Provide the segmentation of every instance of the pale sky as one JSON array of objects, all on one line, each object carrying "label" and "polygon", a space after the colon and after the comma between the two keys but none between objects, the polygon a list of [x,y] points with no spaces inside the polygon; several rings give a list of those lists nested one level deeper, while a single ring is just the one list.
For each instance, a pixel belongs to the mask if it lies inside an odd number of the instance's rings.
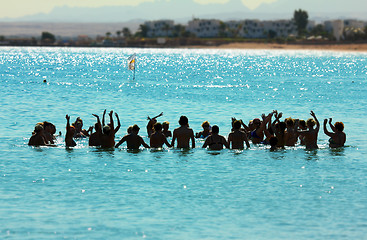
[{"label": "pale sky", "polygon": [[[2,3],[0,3],[0,17],[2,18],[6,17],[11,18],[23,17],[24,16],[42,13],[47,13],[51,12],[53,8],[62,6],[75,7],[91,7],[114,6],[135,6],[144,2],[171,1],[169,0],[2,0]],[[262,3],[270,3],[278,0],[242,0],[243,4],[250,9],[254,9]],[[217,3],[225,3],[230,0],[192,0],[200,4]]]}]

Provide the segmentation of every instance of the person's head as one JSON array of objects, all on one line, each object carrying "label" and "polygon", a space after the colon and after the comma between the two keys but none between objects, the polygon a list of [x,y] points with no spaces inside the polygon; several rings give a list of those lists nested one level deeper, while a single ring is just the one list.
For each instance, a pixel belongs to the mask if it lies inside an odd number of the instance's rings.
[{"label": "person's head", "polygon": [[179,120],[179,124],[182,126],[187,126],[188,124],[188,118],[185,116],[181,116]]},{"label": "person's head", "polygon": [[83,124],[82,118],[81,120],[79,116],[74,123],[73,124],[73,125],[75,128],[80,130],[81,128],[82,130]]},{"label": "person's head", "polygon": [[204,130],[209,130],[210,126],[210,123],[208,121],[204,121],[201,125]]},{"label": "person's head", "polygon": [[132,132],[136,133],[137,135],[140,129],[138,126],[139,125],[134,124],[136,125],[133,125],[132,130]]},{"label": "person's head", "polygon": [[129,134],[132,133],[133,126],[129,126],[127,129],[127,133]]},{"label": "person's head", "polygon": [[52,129],[51,125],[52,125],[50,122],[46,121],[43,122],[43,127],[45,131],[51,133]]},{"label": "person's head", "polygon": [[212,128],[212,133],[214,134],[218,134],[219,132],[219,127],[216,125],[215,124]]},{"label": "person's head", "polygon": [[155,133],[156,132],[160,132],[162,129],[162,124],[158,122],[159,123],[155,123],[154,126]]},{"label": "person's head", "polygon": [[105,125],[102,130],[103,134],[108,135],[110,134],[111,130],[110,126],[106,125]]},{"label": "person's head", "polygon": [[271,136],[269,140],[269,144],[273,147],[277,145],[278,143],[278,138],[274,136]]},{"label": "person's head", "polygon": [[293,120],[290,116],[289,118],[286,118],[285,121],[287,127],[293,127],[294,125],[294,118]]},{"label": "person's head", "polygon": [[303,130],[307,128],[306,123],[306,121],[302,120],[300,120],[299,123],[299,127]]},{"label": "person's head", "polygon": [[285,131],[286,127],[286,126],[285,122],[279,122],[275,124],[275,127],[278,131],[283,132]]},{"label": "person's head", "polygon": [[336,122],[335,125],[334,125],[337,130],[342,132],[344,130],[344,126],[343,122]]},{"label": "person's head", "polygon": [[306,126],[309,128],[313,128],[315,126],[316,122],[313,118],[309,118],[306,122]]},{"label": "person's head", "polygon": [[253,118],[252,124],[253,124],[255,128],[259,128],[261,124],[261,120],[259,118],[255,118],[254,120]]},{"label": "person's head", "polygon": [[235,120],[233,124],[233,128],[237,130],[241,128],[241,122],[237,120]]},{"label": "person's head", "polygon": [[162,124],[162,126],[165,131],[169,129],[169,122],[168,121],[164,121]]},{"label": "person's head", "polygon": [[42,132],[43,130],[44,132],[44,127],[40,124],[36,124],[34,131],[34,133],[36,133],[37,134]]}]

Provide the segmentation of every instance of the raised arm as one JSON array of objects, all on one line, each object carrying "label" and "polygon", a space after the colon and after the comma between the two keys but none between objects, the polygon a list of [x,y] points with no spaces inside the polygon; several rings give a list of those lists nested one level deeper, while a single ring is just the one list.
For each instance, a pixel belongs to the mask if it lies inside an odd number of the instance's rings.
[{"label": "raised arm", "polygon": [[312,110],[310,113],[312,117],[313,117],[316,122],[316,126],[315,130],[319,131],[320,125],[320,124],[314,112]]},{"label": "raised arm", "polygon": [[332,123],[332,118],[329,118],[329,125],[332,131],[335,132],[336,132],[336,128],[335,127]]},{"label": "raised arm", "polygon": [[113,111],[111,110],[109,114],[110,118],[110,127],[112,131],[114,131],[114,127],[113,116]]},{"label": "raised arm", "polygon": [[70,116],[68,115],[67,114],[65,118],[67,119],[66,128],[68,131],[70,128]]},{"label": "raised arm", "polygon": [[115,130],[114,130],[116,134],[118,132],[121,126],[120,120],[118,115],[116,112],[115,114],[118,124]]},{"label": "raised arm", "polygon": [[328,131],[327,128],[327,121],[329,120],[325,119],[324,118],[323,128],[324,132],[327,136],[331,137],[334,135]]},{"label": "raised arm", "polygon": [[106,108],[103,113],[102,120],[102,126],[105,126],[105,120]]}]

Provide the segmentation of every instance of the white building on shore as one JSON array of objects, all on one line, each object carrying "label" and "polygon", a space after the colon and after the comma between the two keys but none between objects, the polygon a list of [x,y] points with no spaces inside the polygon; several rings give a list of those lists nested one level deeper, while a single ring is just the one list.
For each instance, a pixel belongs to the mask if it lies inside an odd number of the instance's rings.
[{"label": "white building on shore", "polygon": [[212,19],[208,20],[200,19],[195,19],[188,22],[188,25],[185,30],[193,34],[197,37],[202,38],[218,37],[220,29],[220,21],[218,20]]},{"label": "white building on shore", "polygon": [[281,20],[271,21],[249,20],[244,20],[240,21],[233,21],[225,22],[226,28],[227,33],[229,37],[257,38],[266,38],[270,36],[273,37],[287,37],[293,35],[293,36],[297,35],[297,30],[295,24],[292,20]]}]

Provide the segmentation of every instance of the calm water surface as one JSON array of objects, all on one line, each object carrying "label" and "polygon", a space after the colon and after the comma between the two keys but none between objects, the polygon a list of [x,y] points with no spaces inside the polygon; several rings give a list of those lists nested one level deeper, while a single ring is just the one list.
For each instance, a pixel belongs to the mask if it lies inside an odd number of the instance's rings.
[{"label": "calm water surface", "polygon": [[[1,113],[0,118],[0,239],[270,239],[364,239],[367,233],[367,172],[365,127],[367,123],[367,53],[313,51],[231,50],[99,49],[48,48],[0,48]],[[318,144],[320,149],[310,152],[299,146],[272,153],[267,147],[251,145],[251,149],[240,151],[209,151],[200,148],[203,142],[198,140],[196,149],[186,150],[175,149],[127,151],[125,145],[120,149],[108,150],[87,147],[87,140],[77,140],[78,147],[65,149],[63,137],[59,137],[56,148],[35,148],[26,146],[35,123],[46,120],[54,123],[59,131],[65,134],[65,115],[69,114],[74,120],[78,115],[83,119],[86,128],[94,123],[93,113],[101,114],[105,108],[119,112],[122,124],[116,140],[124,135],[128,126],[137,123],[141,128],[141,134],[147,142],[145,128],[147,115],[153,116],[163,111],[162,121],[169,121],[172,129],[178,126],[178,116],[188,115],[190,126],[197,132],[201,130],[200,124],[205,120],[220,127],[221,135],[229,134],[231,117],[242,118],[245,122],[276,109],[282,111],[285,117],[308,119],[310,110],[314,111],[320,120],[331,117],[336,121],[344,121],[348,144],[344,149],[332,150],[327,147],[327,137],[320,131]],[[136,80],[127,69],[127,57],[137,52]]]}]

